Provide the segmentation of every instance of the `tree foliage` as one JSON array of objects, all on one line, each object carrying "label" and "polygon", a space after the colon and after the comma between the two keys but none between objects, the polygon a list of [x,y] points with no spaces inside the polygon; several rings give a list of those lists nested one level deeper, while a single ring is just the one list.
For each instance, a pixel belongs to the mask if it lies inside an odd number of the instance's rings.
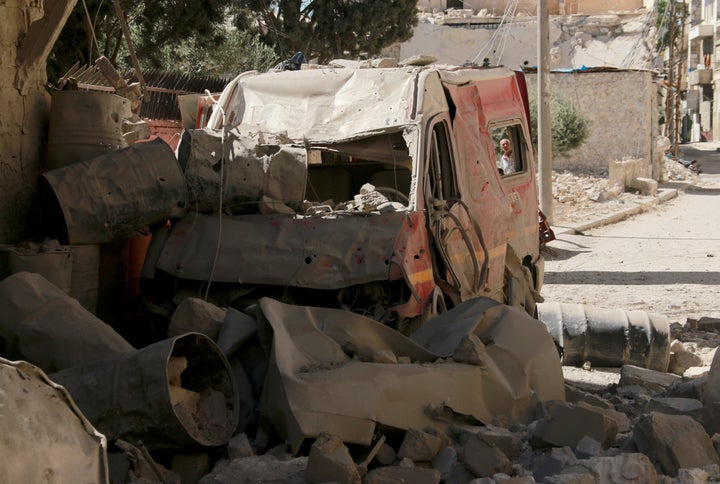
[{"label": "tree foliage", "polygon": [[276,45],[280,57],[286,58],[299,51],[303,52],[308,59],[317,59],[320,64],[335,58],[371,57],[380,53],[383,47],[411,38],[413,28],[417,23],[416,0],[236,0],[235,20],[239,29],[257,31],[267,43]]},{"label": "tree foliage", "polygon": [[[172,68],[172,65],[163,65],[165,50],[184,43],[194,43],[211,49],[223,42],[225,31],[221,28],[232,0],[119,0],[128,25],[139,62],[145,68]],[[80,0],[76,5],[58,39],[48,60],[48,76],[51,81],[63,74],[77,61],[82,65],[90,65],[102,54],[118,67],[128,67],[132,65],[113,0]]]},{"label": "tree foliage", "polygon": [[[119,0],[128,23],[139,62],[143,68],[155,68],[193,73],[208,69],[215,73],[232,73],[247,69],[266,69],[302,50],[307,58],[324,62],[339,57],[355,58],[376,56],[383,47],[409,38],[417,21],[416,0]],[[75,63],[89,65],[102,54],[120,69],[132,66],[114,6],[113,0],[79,0],[60,35],[48,61],[48,78],[53,82]],[[229,21],[237,26],[238,30],[227,27]],[[270,49],[275,49],[275,56],[271,61]]]},{"label": "tree foliage", "polygon": [[[550,106],[551,128],[551,144],[553,154],[562,155],[575,148],[579,147],[589,136],[591,123],[588,117],[582,113],[574,103],[563,95],[553,93]],[[538,101],[536,95],[530,95],[530,112],[532,131],[532,141],[534,146],[538,147]]]}]

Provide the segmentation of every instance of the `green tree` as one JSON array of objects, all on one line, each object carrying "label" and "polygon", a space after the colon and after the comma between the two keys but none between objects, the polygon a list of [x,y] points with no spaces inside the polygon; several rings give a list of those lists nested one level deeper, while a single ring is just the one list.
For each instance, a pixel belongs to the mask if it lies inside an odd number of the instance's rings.
[{"label": "green tree", "polygon": [[[209,50],[221,44],[225,37],[225,31],[222,27],[232,0],[154,0],[150,1],[134,0],[121,0],[120,4],[129,27],[138,59],[144,68],[173,68],[172,64],[163,66],[163,55],[167,48],[186,43],[206,46]],[[48,60],[48,77],[51,82],[68,70],[76,61],[83,65],[90,65],[99,55],[104,55],[116,66],[124,68],[132,65],[128,53],[118,17],[112,0],[79,0],[56,43]]]},{"label": "green tree", "polygon": [[336,58],[372,57],[380,53],[383,48],[397,42],[409,39],[417,22],[416,0],[236,0],[235,20],[239,30],[251,30],[259,33],[267,44],[274,44],[280,56],[285,59],[302,50],[307,59],[317,59],[320,64]]},{"label": "green tree", "polygon": [[[551,122],[551,144],[553,154],[563,155],[572,149],[579,147],[589,136],[591,122],[588,117],[583,114],[573,102],[563,95],[553,93],[550,106]],[[532,140],[534,147],[538,146],[537,130],[538,124],[538,101],[536,95],[531,95],[529,100],[532,131]]]}]

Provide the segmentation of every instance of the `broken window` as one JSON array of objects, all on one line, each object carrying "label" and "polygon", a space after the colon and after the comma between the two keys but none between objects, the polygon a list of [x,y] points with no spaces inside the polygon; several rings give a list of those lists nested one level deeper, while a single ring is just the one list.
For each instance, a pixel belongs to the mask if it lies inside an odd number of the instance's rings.
[{"label": "broken window", "polygon": [[305,198],[310,202],[329,206],[333,209],[347,209],[347,202],[355,200],[355,196],[361,193],[367,184],[371,184],[377,192],[390,202],[396,202],[408,206],[411,195],[411,187],[412,161],[402,132],[383,134],[348,142],[313,146],[310,152]]},{"label": "broken window", "polygon": [[526,171],[527,162],[525,158],[526,143],[522,131],[520,123],[516,121],[511,123],[491,127],[491,134],[495,147],[495,155],[497,167],[501,176],[505,177]]}]

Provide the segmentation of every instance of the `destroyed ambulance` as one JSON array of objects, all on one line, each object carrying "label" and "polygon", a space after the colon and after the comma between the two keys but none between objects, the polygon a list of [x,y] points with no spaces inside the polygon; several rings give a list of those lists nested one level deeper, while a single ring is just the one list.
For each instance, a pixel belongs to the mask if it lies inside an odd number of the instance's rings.
[{"label": "destroyed ambulance", "polygon": [[[340,68],[320,67],[291,71],[241,74],[224,89],[206,127],[186,131],[176,153],[189,187],[189,213],[153,241],[155,267],[177,279],[243,288],[249,299],[271,296],[290,303],[349,309],[407,333],[430,317],[474,297],[483,296],[524,309],[532,316],[544,275],[541,242],[552,236],[538,209],[534,159],[530,138],[527,94],[523,74],[506,68],[408,66],[387,68]],[[500,168],[499,139],[510,139],[516,171],[505,175]]]}]

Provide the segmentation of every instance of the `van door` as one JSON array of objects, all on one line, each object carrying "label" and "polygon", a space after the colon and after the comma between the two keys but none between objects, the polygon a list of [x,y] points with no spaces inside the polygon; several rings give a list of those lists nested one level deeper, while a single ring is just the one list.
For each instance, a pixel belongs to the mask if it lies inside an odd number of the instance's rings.
[{"label": "van door", "polygon": [[426,150],[427,169],[425,174],[424,197],[428,215],[429,232],[432,237],[436,256],[434,260],[435,281],[449,300],[454,304],[479,294],[485,257],[480,241],[470,218],[466,205],[462,203],[457,181],[457,169],[450,136],[450,121],[447,114],[437,116],[429,125]]}]

